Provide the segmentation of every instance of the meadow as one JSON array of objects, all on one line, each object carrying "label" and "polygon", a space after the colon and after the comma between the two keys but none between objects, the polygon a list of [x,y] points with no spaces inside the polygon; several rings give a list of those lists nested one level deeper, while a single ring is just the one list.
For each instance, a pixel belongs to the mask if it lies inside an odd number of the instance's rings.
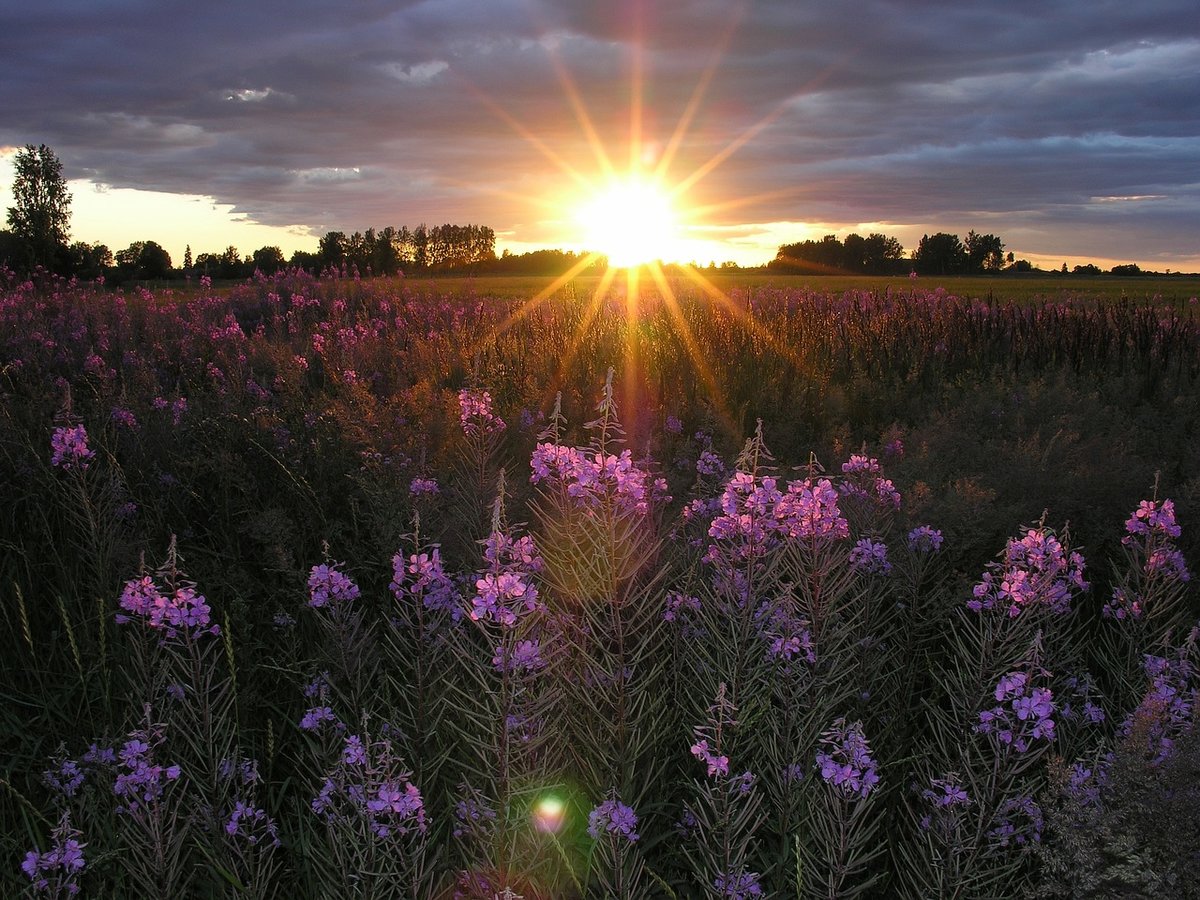
[{"label": "meadow", "polygon": [[546,279],[370,280],[289,272],[232,286],[124,290],[0,274],[0,452],[0,888],[6,896],[355,897],[1187,897],[1200,895],[1200,744],[1195,733],[1200,485],[1200,334],[1195,282],[1178,279],[813,279],[749,276],[568,282],[548,291]]}]

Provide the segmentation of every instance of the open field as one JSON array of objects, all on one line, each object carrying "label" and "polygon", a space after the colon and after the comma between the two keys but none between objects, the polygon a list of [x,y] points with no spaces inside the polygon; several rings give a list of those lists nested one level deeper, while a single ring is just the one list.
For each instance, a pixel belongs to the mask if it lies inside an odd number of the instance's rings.
[{"label": "open field", "polygon": [[[116,291],[60,284],[0,286],[0,821],[0,888],[13,895],[36,876],[98,896],[186,896],[555,897],[1085,896],[1107,890],[1195,896],[1197,787],[1195,562],[1200,556],[1200,336],[1195,281],[1165,279],[856,279],[715,275],[712,291],[686,278],[642,279],[637,297],[619,277],[602,298],[584,277],[531,304],[548,279],[321,280],[288,273],[231,287]],[[86,843],[87,868],[71,868],[69,839]]]}]

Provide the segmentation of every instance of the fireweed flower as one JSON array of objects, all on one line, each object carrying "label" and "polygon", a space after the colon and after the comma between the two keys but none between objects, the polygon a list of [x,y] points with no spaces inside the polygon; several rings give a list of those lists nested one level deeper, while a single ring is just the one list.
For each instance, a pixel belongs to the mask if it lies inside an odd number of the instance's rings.
[{"label": "fireweed flower", "polygon": [[153,804],[160,799],[170,783],[178,781],[182,774],[179,764],[164,766],[153,762],[153,749],[163,742],[160,734],[144,731],[134,732],[118,753],[121,770],[114,781],[113,792],[122,802],[117,807],[117,813],[135,815],[145,806]]},{"label": "fireweed flower", "polygon": [[619,509],[644,514],[648,513],[652,503],[669,503],[665,480],[655,478],[634,463],[630,449],[617,455],[545,442],[537,444],[531,458],[531,482],[558,485],[580,507],[592,509],[612,503]]},{"label": "fireweed flower", "polygon": [[374,798],[366,801],[366,809],[372,816],[372,830],[378,837],[385,838],[393,834],[404,835],[413,830],[424,833],[427,829],[424,805],[419,789],[410,782],[405,781],[403,785],[396,781],[388,780],[377,788]]},{"label": "fireweed flower", "polygon": [[1068,612],[1073,595],[1088,589],[1088,583],[1083,576],[1085,561],[1080,553],[1067,551],[1051,530],[1039,526],[1028,530],[1021,539],[1010,539],[999,562],[990,563],[980,582],[974,587],[973,597],[966,605],[975,612],[1003,608],[1010,617],[1016,617],[1026,608],[1045,607],[1055,614]]},{"label": "fireweed flower", "polygon": [[788,483],[786,493],[775,506],[776,527],[781,534],[792,539],[807,541],[846,539],[849,535],[849,525],[839,509],[839,493],[828,478],[816,479],[809,478]]},{"label": "fireweed flower", "polygon": [[873,500],[882,508],[898,509],[901,504],[901,497],[891,480],[883,477],[881,467],[877,459],[859,455],[852,455],[848,461],[842,465],[842,471],[846,478],[838,485],[838,491],[845,496]]},{"label": "fireweed flower", "polygon": [[37,849],[27,852],[21,864],[21,869],[30,880],[34,894],[46,893],[55,897],[76,895],[80,892],[79,877],[86,864],[82,850],[88,845],[79,840],[82,834],[71,826],[69,813],[65,813],[52,834],[52,847],[44,853]]},{"label": "fireweed flower", "polygon": [[1003,848],[1009,846],[1024,847],[1041,842],[1044,820],[1041,808],[1030,796],[1018,796],[1004,802],[996,812],[993,828],[989,830],[988,835],[994,846]]},{"label": "fireweed flower", "polygon": [[458,396],[460,407],[460,425],[467,436],[479,436],[502,432],[506,427],[506,422],[492,412],[492,398],[489,392],[463,389],[459,391]]},{"label": "fireweed flower", "polygon": [[927,525],[921,525],[910,531],[908,535],[908,547],[912,552],[925,554],[939,551],[943,543],[943,537],[942,532]]},{"label": "fireweed flower", "polygon": [[588,815],[588,834],[594,839],[599,839],[602,834],[610,834],[617,837],[624,837],[629,843],[636,842],[640,837],[636,831],[638,820],[637,816],[632,808],[624,804],[614,795],[595,807]]},{"label": "fireweed flower", "polygon": [[448,612],[455,623],[463,616],[459,596],[451,580],[444,571],[439,548],[435,546],[427,553],[412,553],[406,559],[400,551],[393,556],[393,577],[389,587],[396,599],[403,603],[408,595],[422,604],[425,609],[434,612]]},{"label": "fireweed flower", "polygon": [[496,648],[492,661],[493,666],[497,672],[516,674],[530,674],[546,667],[546,662],[540,652],[540,644],[537,639],[517,641],[511,648],[502,644]]},{"label": "fireweed flower", "polygon": [[281,846],[276,824],[270,816],[263,809],[239,800],[226,820],[224,826],[225,833],[230,837],[251,845],[268,844],[277,848]]},{"label": "fireweed flower", "polygon": [[839,718],[821,738],[822,750],[816,754],[816,764],[822,779],[845,799],[866,799],[879,781],[875,762],[870,754],[870,748],[864,735],[861,721],[847,726],[845,718]]},{"label": "fireweed flower", "polygon": [[61,760],[53,767],[44,771],[42,775],[43,782],[52,790],[68,798],[74,797],[85,781],[86,775],[85,769],[75,760],[67,758]]},{"label": "fireweed flower", "polygon": [[474,621],[491,620],[509,628],[516,624],[521,613],[538,609],[538,592],[534,584],[525,582],[520,573],[502,572],[497,575],[487,573],[476,581],[476,594],[472,599],[472,607],[468,616]]},{"label": "fireweed flower", "polygon": [[1190,575],[1183,557],[1175,545],[1175,540],[1181,536],[1181,529],[1176,521],[1173,500],[1166,499],[1160,502],[1144,500],[1125,523],[1127,533],[1122,539],[1123,545],[1139,548],[1145,554],[1144,574],[1149,577],[1157,576],[1167,581],[1190,581]]},{"label": "fireweed flower", "polygon": [[356,599],[361,594],[358,586],[335,565],[320,564],[312,567],[308,581],[308,588],[310,597],[308,605],[313,608],[321,608],[331,603],[338,604]]},{"label": "fireweed flower", "polygon": [[149,575],[126,582],[118,604],[124,612],[116,614],[115,621],[119,624],[127,624],[139,618],[150,628],[162,632],[164,640],[172,640],[183,634],[194,641],[205,634],[216,635],[220,633],[220,626],[211,623],[211,609],[205,597],[197,592],[194,586],[184,584],[171,591],[164,589]]},{"label": "fireweed flower", "polygon": [[1053,718],[1056,709],[1050,689],[1033,687],[1027,673],[1015,671],[1001,677],[993,693],[998,704],[991,709],[980,712],[976,731],[982,734],[991,735],[997,743],[1010,746],[1019,753],[1027,752],[1037,739],[1052,741],[1055,735],[1055,722]]},{"label": "fireweed flower", "polygon": [[788,603],[781,601],[763,601],[755,611],[754,619],[756,630],[766,646],[766,654],[768,658],[790,664],[794,660],[802,660],[810,664],[817,663],[808,620],[792,612]]},{"label": "fireweed flower", "polygon": [[1174,751],[1177,740],[1193,726],[1193,713],[1199,689],[1194,680],[1195,672],[1185,650],[1180,650],[1174,659],[1152,655],[1144,656],[1144,671],[1150,682],[1150,687],[1137,708],[1122,724],[1121,735],[1127,738],[1136,734],[1147,741],[1144,752],[1152,765],[1159,765],[1167,760]]},{"label": "fireweed flower", "polygon": [[490,833],[497,818],[497,813],[476,792],[471,795],[456,802],[454,812],[455,823],[452,830],[452,835],[457,838],[468,836],[481,837]]},{"label": "fireweed flower", "polygon": [[685,611],[698,612],[701,606],[699,598],[674,591],[667,593],[663,620],[667,622],[673,622],[681,619]]},{"label": "fireweed flower", "polygon": [[891,572],[892,567],[887,557],[887,548],[885,543],[873,541],[867,537],[859,540],[849,554],[849,562],[850,566],[863,574],[870,574],[886,575]]},{"label": "fireweed flower", "polygon": [[312,708],[306,711],[299,724],[300,729],[307,731],[317,731],[325,721],[336,727],[341,724],[330,706]]},{"label": "fireweed flower", "polygon": [[711,752],[707,740],[703,739],[692,745],[691,752],[694,757],[706,765],[708,777],[728,775],[729,758],[724,755],[717,755]]},{"label": "fireweed flower", "polygon": [[51,438],[51,446],[52,450],[51,465],[67,471],[87,469],[90,462],[96,455],[88,446],[88,435],[84,425],[80,424],[70,428],[64,426],[56,427]]},{"label": "fireweed flower", "polygon": [[440,489],[438,483],[433,479],[421,477],[416,477],[411,480],[409,491],[413,497],[417,497],[425,495],[432,496],[436,496],[440,494]]},{"label": "fireweed flower", "polygon": [[763,890],[759,882],[759,873],[739,872],[739,873],[718,875],[714,880],[714,888],[720,892],[720,896],[729,900],[746,900],[750,898],[763,896]]}]

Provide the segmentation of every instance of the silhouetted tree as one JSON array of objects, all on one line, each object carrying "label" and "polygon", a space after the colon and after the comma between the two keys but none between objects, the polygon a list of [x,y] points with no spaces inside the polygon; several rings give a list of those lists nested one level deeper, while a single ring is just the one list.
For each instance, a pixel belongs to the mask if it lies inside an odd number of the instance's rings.
[{"label": "silhouetted tree", "polygon": [[945,233],[937,233],[933,235],[923,235],[914,254],[913,259],[916,270],[921,274],[945,275],[961,273],[966,268],[968,261],[966,250],[957,235]]},{"label": "silhouetted tree", "polygon": [[54,269],[66,246],[69,234],[71,196],[62,173],[62,164],[50,148],[43,144],[36,147],[27,145],[17,152],[14,162],[15,173],[12,188],[15,205],[7,209],[7,221],[14,235],[26,245],[28,263]]},{"label": "silhouetted tree", "polygon": [[68,247],[64,255],[66,273],[82,279],[94,279],[103,275],[114,263],[113,255],[107,246],[100,244],[90,244],[83,242],[75,242]]},{"label": "silhouetted tree", "polygon": [[170,275],[172,265],[169,253],[154,241],[138,241],[115,254],[115,260],[121,278],[132,278],[141,280],[166,278]]},{"label": "silhouetted tree", "polygon": [[973,272],[992,272],[999,271],[1004,265],[1003,244],[1000,238],[992,234],[980,235],[972,229],[964,242],[964,248],[967,254],[969,269]]},{"label": "silhouetted tree", "polygon": [[261,272],[265,275],[271,275],[285,267],[286,261],[280,248],[276,246],[265,246],[255,251],[252,255],[252,263],[254,269]]},{"label": "silhouetted tree", "polygon": [[1110,271],[1112,275],[1123,276],[1133,276],[1143,274],[1141,268],[1136,264],[1114,265]]},{"label": "silhouetted tree", "polygon": [[318,254],[323,268],[330,268],[339,269],[346,260],[346,246],[347,242],[346,235],[339,231],[332,231],[323,236],[319,241],[318,248]]}]

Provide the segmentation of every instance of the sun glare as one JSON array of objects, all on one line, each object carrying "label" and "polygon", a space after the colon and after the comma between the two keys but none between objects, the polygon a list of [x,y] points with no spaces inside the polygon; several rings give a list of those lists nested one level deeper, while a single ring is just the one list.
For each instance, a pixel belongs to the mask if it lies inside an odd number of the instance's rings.
[{"label": "sun glare", "polygon": [[655,183],[632,178],[612,182],[603,190],[584,202],[578,209],[576,216],[584,232],[584,243],[588,249],[607,257],[609,267],[624,268],[638,266],[657,260],[674,261],[678,255],[680,243],[680,224],[668,193]]}]

